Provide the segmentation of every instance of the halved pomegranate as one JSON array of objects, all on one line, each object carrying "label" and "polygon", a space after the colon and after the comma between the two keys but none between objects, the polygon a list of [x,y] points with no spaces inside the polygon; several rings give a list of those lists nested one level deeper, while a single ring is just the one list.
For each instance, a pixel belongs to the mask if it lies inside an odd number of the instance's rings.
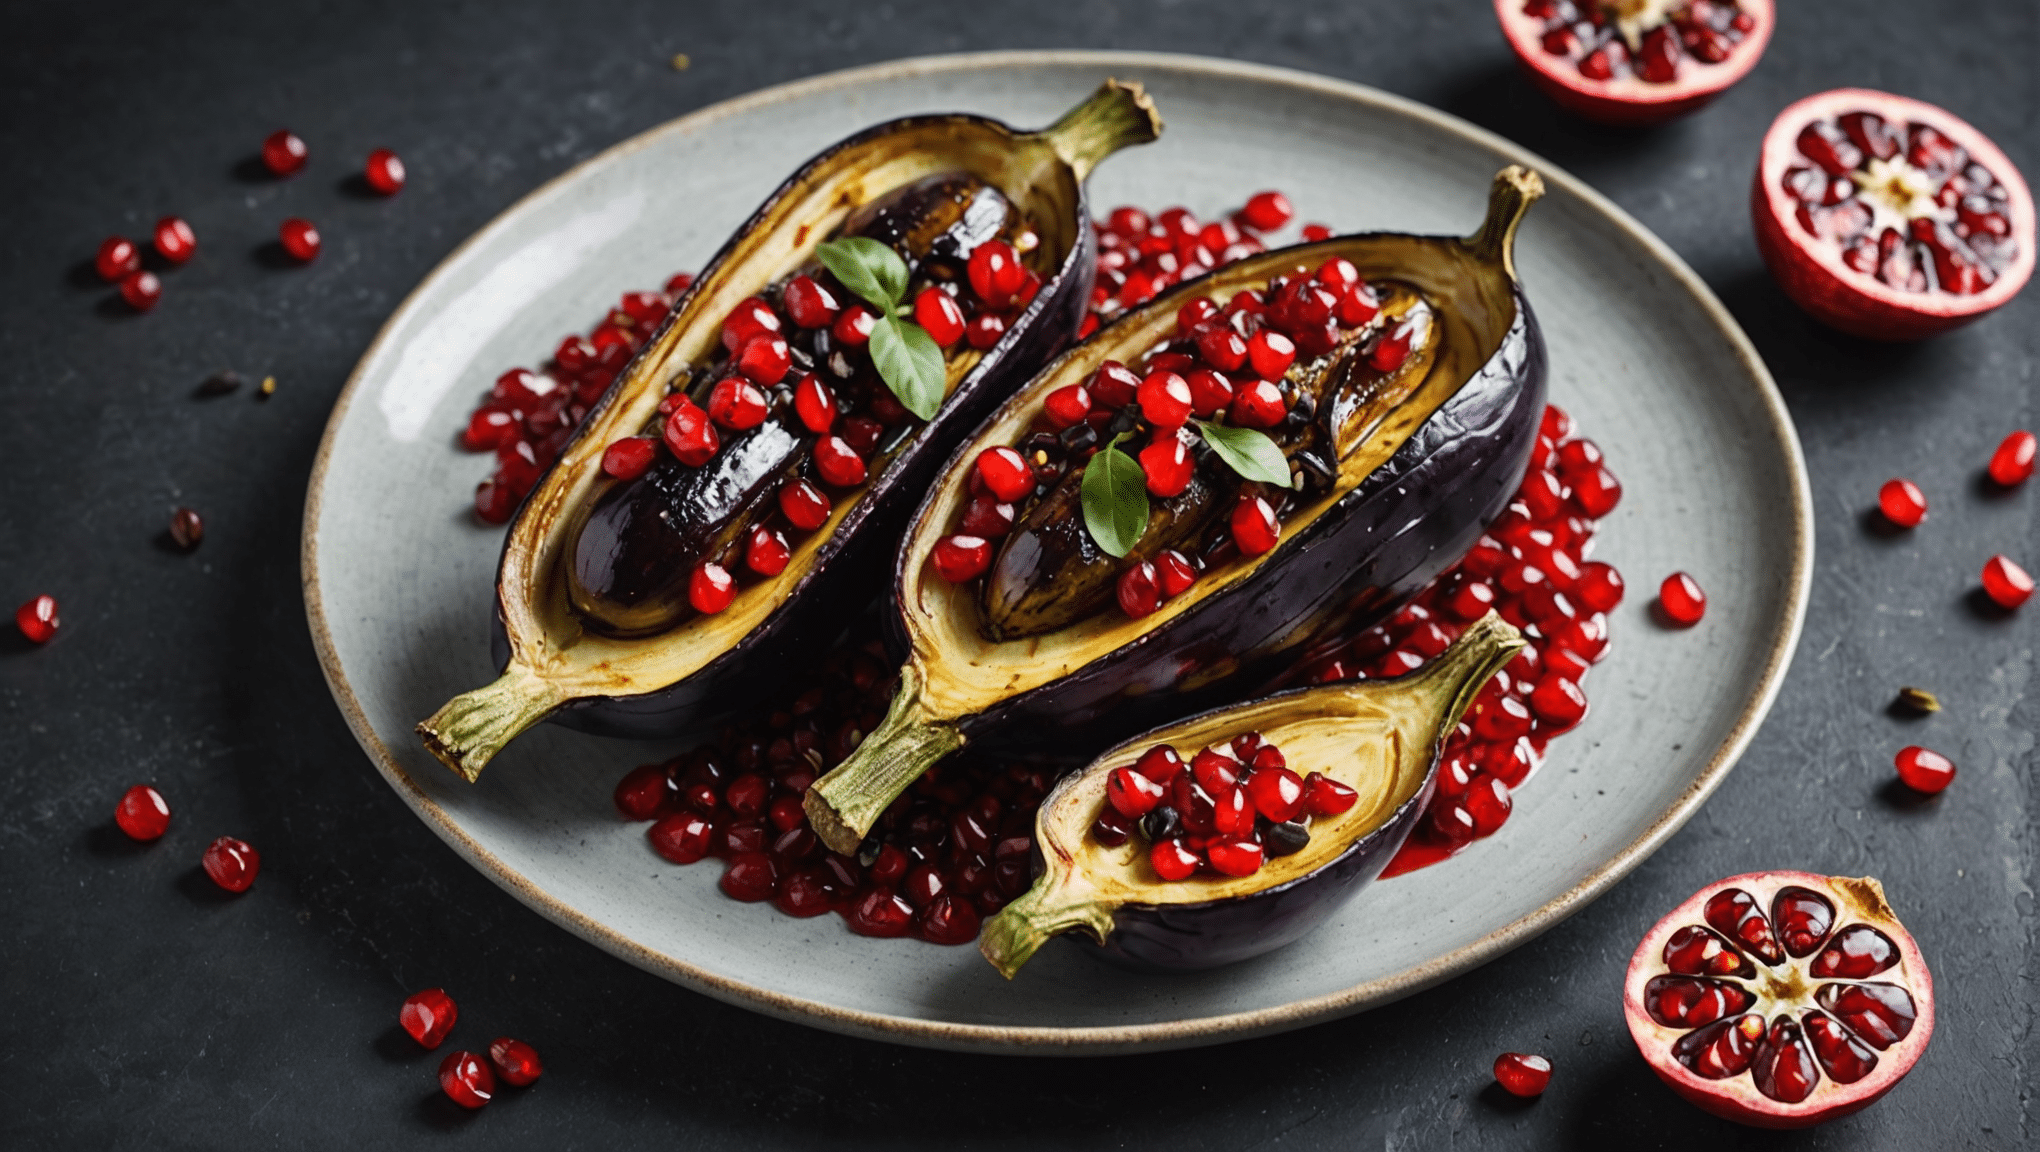
[{"label": "halved pomegranate", "polygon": [[1658,1076],[1691,1103],[1724,1118],[1759,1127],[1792,1128],[1816,1124],[1862,1109],[1888,1092],[1915,1064],[1934,1031],[1932,979],[1913,940],[1892,912],[1877,881],[1780,871],[1735,876],[1709,885],[1663,918],[1642,940],[1628,969],[1623,1005],[1633,1039]]},{"label": "halved pomegranate", "polygon": [[1766,134],[1752,192],[1752,210],[1759,249],[1784,292],[1814,317],[1846,333],[1877,340],[1917,340],[1968,323],[2014,297],[2034,269],[2034,202],[2019,172],[1990,139],[1947,111],[1921,101],[1865,89],[1836,89],[1802,99],[1781,112]]},{"label": "halved pomegranate", "polygon": [[1631,125],[1656,123],[1695,111],[1742,78],[1762,56],[1775,24],[1772,0],[1494,0],[1498,18],[1511,46],[1533,81],[1565,109],[1605,124]]}]

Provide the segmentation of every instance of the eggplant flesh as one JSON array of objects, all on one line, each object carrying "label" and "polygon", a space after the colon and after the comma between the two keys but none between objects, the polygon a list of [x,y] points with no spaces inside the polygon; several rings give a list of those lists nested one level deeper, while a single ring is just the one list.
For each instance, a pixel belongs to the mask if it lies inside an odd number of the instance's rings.
[{"label": "eggplant flesh", "polygon": [[[1526,644],[1519,632],[1490,612],[1426,667],[1398,679],[1353,682],[1287,692],[1207,713],[1127,741],[1061,782],[1044,801],[1036,817],[1037,871],[1035,885],[985,923],[980,950],[1009,979],[1045,941],[1063,932],[1090,938],[1101,959],[1142,970],[1196,970],[1237,962],[1292,942],[1329,917],[1379,874],[1407,838],[1429,801],[1444,740],[1488,680]],[[1156,744],[1169,743],[1185,755],[1251,730],[1279,748],[1297,773],[1318,771],[1355,789],[1359,797],[1348,812],[1310,822],[1310,842],[1293,854],[1270,857],[1255,874],[1234,878],[1201,873],[1175,883],[1158,878],[1148,862],[1149,843],[1137,834],[1115,848],[1099,844],[1089,831],[1106,804],[1106,778]]]},{"label": "eggplant flesh", "polygon": [[[1243,490],[1267,497],[1286,515],[1295,504],[1290,494],[1259,483],[1245,485],[1199,438],[1195,448],[1195,468],[1190,486],[1176,496],[1150,500],[1150,522],[1136,546],[1123,560],[1103,551],[1085,528],[1080,493],[1085,466],[1068,468],[1052,490],[1020,516],[983,580],[980,631],[989,641],[1009,641],[1056,631],[1096,613],[1112,610],[1116,580],[1123,569],[1173,549],[1219,561],[1230,532],[1222,514]],[[1323,355],[1299,360],[1284,376],[1284,391],[1293,418],[1269,432],[1289,463],[1304,501],[1323,496],[1334,479],[1331,464],[1355,451],[1376,420],[1411,394],[1428,374],[1436,355],[1440,327],[1432,322],[1430,304],[1407,285],[1390,285],[1380,313],[1367,324],[1348,331],[1337,345]],[[1363,354],[1367,338],[1407,323],[1411,344],[1409,356],[1391,373],[1372,368]],[[1139,433],[1153,430],[1137,420],[1128,429]]]},{"label": "eggplant flesh", "polygon": [[[1086,311],[1097,255],[1082,184],[1097,163],[1118,149],[1157,138],[1161,121],[1139,85],[1111,82],[1046,130],[1022,133],[991,119],[961,114],[912,117],[878,125],[822,151],[785,181],[710,262],[603,398],[521,508],[504,542],[495,591],[497,681],[456,698],[417,727],[428,750],[471,782],[503,745],[547,717],[594,733],[642,738],[677,735],[720,708],[752,698],[794,661],[829,641],[880,592],[899,532],[952,447],[1036,369],[1069,344]],[[742,588],[728,608],[648,635],[606,635],[574,607],[569,572],[581,526],[610,481],[600,466],[607,445],[650,426],[670,389],[717,353],[722,322],[735,305],[811,263],[816,245],[847,227],[860,208],[929,177],[960,171],[998,190],[1039,238],[1043,285],[993,348],[949,359],[948,401],[898,446],[886,468],[857,491],[838,494],[827,522],[798,541],[781,576]]]},{"label": "eggplant flesh", "polygon": [[[1333,630],[1362,626],[1389,613],[1456,560],[1505,508],[1527,465],[1544,407],[1546,363],[1542,336],[1514,275],[1513,240],[1520,220],[1543,189],[1535,173],[1513,165],[1496,176],[1482,229],[1467,238],[1378,233],[1334,238],[1245,259],[1153,300],[1058,359],[995,413],[955,455],[916,515],[894,569],[893,640],[905,655],[899,691],[885,719],[850,758],[812,785],[804,804],[818,835],[838,852],[853,849],[887,805],[931,764],[968,743],[988,752],[1070,763],[1143,728],[1233,699],[1274,678],[1296,649]],[[968,501],[969,468],[983,448],[1019,442],[1051,390],[1088,379],[1105,360],[1126,361],[1172,336],[1177,310],[1193,296],[1220,302],[1300,266],[1314,269],[1333,256],[1352,261],[1364,280],[1406,282],[1430,302],[1439,331],[1436,359],[1417,390],[1374,422],[1354,451],[1342,458],[1327,493],[1294,507],[1272,552],[1207,570],[1191,587],[1143,619],[1102,611],[1051,633],[1001,643],[981,636],[974,589],[950,585],[933,572],[928,556]]]},{"label": "eggplant flesh", "polygon": [[[692,570],[705,560],[741,573],[740,554],[751,529],[771,516],[779,483],[803,473],[804,458],[820,437],[800,423],[789,382],[769,391],[765,422],[728,437],[721,451],[699,468],[664,453],[642,477],[612,484],[597,498],[577,535],[568,574],[571,603],[588,627],[615,636],[655,635],[696,614],[687,595]],[[969,252],[991,239],[1021,240],[1022,260],[1039,275],[1053,274],[1023,217],[999,190],[966,172],[938,173],[892,191],[852,215],[838,235],[870,237],[894,248],[909,269],[908,298],[935,281],[962,282]],[[863,406],[883,384],[866,350],[832,349],[827,329],[789,334],[794,364],[787,381],[812,368],[831,386],[840,406]],[[715,385],[736,372],[728,355],[696,369],[684,392],[704,408]],[[909,415],[907,426],[890,428],[867,469],[877,475],[917,421]],[[856,301],[817,262],[799,270],[825,284],[847,307]],[[946,356],[966,367],[978,354],[961,341]],[[641,432],[657,433],[657,419]]]}]

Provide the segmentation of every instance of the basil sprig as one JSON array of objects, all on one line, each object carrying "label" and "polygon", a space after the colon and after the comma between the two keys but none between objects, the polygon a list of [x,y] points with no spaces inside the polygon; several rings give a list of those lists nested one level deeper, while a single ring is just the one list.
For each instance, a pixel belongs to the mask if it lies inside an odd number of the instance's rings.
[{"label": "basil sprig", "polygon": [[[1121,434],[1092,457],[1081,480],[1080,494],[1087,530],[1102,550],[1118,559],[1128,555],[1144,534],[1150,513],[1145,474],[1138,461],[1117,446],[1134,435],[1131,431]],[[1241,478],[1286,488],[1293,486],[1288,461],[1272,438],[1258,430],[1201,421],[1191,421],[1217,456]]]},{"label": "basil sprig", "polygon": [[880,316],[869,338],[870,351],[879,375],[903,406],[923,420],[932,419],[945,397],[947,369],[943,354],[931,336],[918,325],[899,317],[910,277],[905,262],[892,247],[867,237],[849,237],[822,243],[816,250],[816,256],[844,287],[871,304]]}]

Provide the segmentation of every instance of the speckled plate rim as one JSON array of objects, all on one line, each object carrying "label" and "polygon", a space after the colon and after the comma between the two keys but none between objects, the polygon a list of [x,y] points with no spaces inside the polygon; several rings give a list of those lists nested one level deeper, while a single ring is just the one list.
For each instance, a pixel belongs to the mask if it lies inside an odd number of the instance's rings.
[{"label": "speckled plate rim", "polygon": [[[1512,142],[1436,109],[1368,87],[1291,69],[1193,55],[1112,51],[1041,50],[957,54],[892,61],[790,82],[715,104],[626,140],[579,164],[520,199],[448,255],[393,312],[350,375],[329,419],[309,478],[301,552],[301,576],[310,628],[322,672],[348,724],[383,776],[422,819],[460,855],[538,913],[613,955],[703,994],[779,1018],[878,1040],[945,1049],[1037,1054],[1097,1055],[1213,1044],[1277,1032],[1348,1015],[1419,992],[1520,946],[1587,905],[1641,863],[1694,815],[1734,766],[1776,698],[1800,635],[1810,591],[1813,547],[1811,488],[1794,426],[1774,381],[1747,336],[1705,283],[1664,242],[1593,188]],[[329,458],[367,369],[402,318],[474,248],[492,238],[530,205],[671,133],[691,133],[721,119],[765,106],[898,77],[1032,66],[1073,66],[1134,74],[1144,68],[1279,86],[1344,99],[1416,121],[1439,133],[1461,138],[1537,170],[1547,182],[1581,199],[1634,239],[1701,306],[1753,381],[1791,478],[1790,594],[1764,666],[1731,732],[1689,787],[1638,837],[1556,899],[1464,946],[1393,975],[1270,1008],[1151,1024],[1108,1027],[1039,1027],[957,1024],[856,1010],[761,989],[645,947],[539,889],[466,833],[410,776],[376,734],[342,668],[325,617],[320,588],[317,530]]]}]

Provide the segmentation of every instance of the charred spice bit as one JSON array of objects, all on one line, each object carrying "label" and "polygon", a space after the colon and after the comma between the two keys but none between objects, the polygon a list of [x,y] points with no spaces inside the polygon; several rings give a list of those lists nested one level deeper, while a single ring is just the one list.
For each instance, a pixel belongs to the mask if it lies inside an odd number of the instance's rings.
[{"label": "charred spice bit", "polygon": [[265,376],[258,390],[258,398],[267,399],[275,393],[277,388],[277,383],[274,376]]},{"label": "charred spice bit", "polygon": [[202,518],[194,509],[179,506],[173,510],[169,526],[170,535],[178,547],[186,551],[194,550],[204,539],[204,523]]},{"label": "charred spice bit", "polygon": [[198,388],[198,395],[205,397],[219,396],[234,392],[242,385],[243,379],[238,373],[231,370],[224,370],[215,373],[205,379]]},{"label": "charred spice bit", "polygon": [[1903,709],[1920,714],[1929,714],[1941,711],[1941,704],[1934,694],[1926,690],[1909,686],[1900,689],[1895,703]]}]

